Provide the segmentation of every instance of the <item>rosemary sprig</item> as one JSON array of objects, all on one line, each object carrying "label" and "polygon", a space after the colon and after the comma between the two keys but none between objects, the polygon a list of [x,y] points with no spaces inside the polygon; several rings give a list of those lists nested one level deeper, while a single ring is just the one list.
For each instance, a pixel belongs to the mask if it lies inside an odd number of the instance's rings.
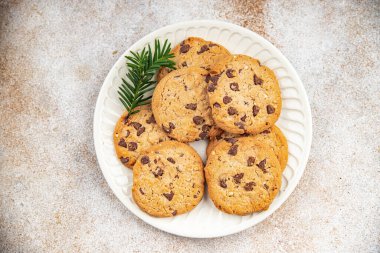
[{"label": "rosemary sprig", "polygon": [[137,113],[136,107],[148,104],[151,102],[152,96],[145,96],[146,93],[154,89],[157,82],[154,78],[156,73],[160,67],[166,67],[171,69],[175,69],[175,62],[171,60],[174,56],[171,52],[171,44],[166,40],[161,48],[160,40],[156,39],[154,45],[154,51],[152,51],[151,46],[146,47],[140,52],[130,52],[132,56],[125,56],[127,60],[127,64],[128,71],[126,75],[127,79],[122,78],[123,82],[119,88],[118,92],[120,100],[130,115]]}]

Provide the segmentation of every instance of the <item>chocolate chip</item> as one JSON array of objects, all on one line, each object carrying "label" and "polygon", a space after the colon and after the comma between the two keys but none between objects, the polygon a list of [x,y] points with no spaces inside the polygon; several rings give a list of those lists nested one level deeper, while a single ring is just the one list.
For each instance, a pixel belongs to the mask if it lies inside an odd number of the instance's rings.
[{"label": "chocolate chip", "polygon": [[193,195],[193,198],[197,198],[199,196],[197,195]]},{"label": "chocolate chip", "polygon": [[244,116],[239,119],[244,122],[245,122],[247,117],[245,114]]},{"label": "chocolate chip", "polygon": [[255,161],[255,157],[250,156],[249,158],[248,156],[247,162],[247,166],[251,167],[252,166],[254,165]]},{"label": "chocolate chip", "polygon": [[222,138],[222,136],[221,135],[217,135],[215,138],[217,139],[215,140],[221,140]]},{"label": "chocolate chip", "polygon": [[234,82],[232,83],[230,83],[230,89],[233,91],[239,91],[239,87],[238,83]]},{"label": "chocolate chip", "polygon": [[150,161],[149,157],[144,155],[143,157],[142,155],[141,162],[143,164],[148,164]]},{"label": "chocolate chip", "polygon": [[145,195],[144,191],[140,188],[139,189],[140,193],[143,195]]},{"label": "chocolate chip", "polygon": [[223,99],[223,103],[226,104],[230,103],[232,100],[232,98],[228,96],[224,96]]},{"label": "chocolate chip", "polygon": [[186,104],[185,107],[187,109],[192,110],[196,110],[197,106],[197,104],[195,103],[188,103],[190,104]]},{"label": "chocolate chip", "polygon": [[222,179],[219,181],[219,185],[223,188],[227,188],[226,179]]},{"label": "chocolate chip", "polygon": [[228,114],[230,115],[234,115],[238,113],[237,111],[238,110],[233,107],[229,107],[228,110]]},{"label": "chocolate chip", "polygon": [[196,125],[200,125],[204,123],[205,121],[203,117],[199,116],[195,116],[194,118],[193,116],[193,121]]},{"label": "chocolate chip", "polygon": [[190,45],[189,44],[185,44],[181,46],[180,49],[180,53],[187,53],[189,51],[190,47]]},{"label": "chocolate chip", "polygon": [[244,177],[244,173],[237,173],[239,174],[235,174],[233,177],[233,179],[236,184],[240,184],[241,183],[241,179]]},{"label": "chocolate chip", "polygon": [[254,182],[248,182],[250,183],[246,183],[244,187],[245,190],[248,191],[252,191],[253,190],[253,186],[256,186],[256,183]]},{"label": "chocolate chip", "polygon": [[175,160],[173,158],[169,157],[166,159],[173,164],[175,164]]},{"label": "chocolate chip", "polygon": [[227,77],[229,78],[233,78],[234,77],[233,72],[233,70],[231,69],[227,69],[226,72]]},{"label": "chocolate chip", "polygon": [[267,105],[266,110],[267,108],[267,113],[270,114],[274,113],[275,112],[275,108],[271,105]]},{"label": "chocolate chip", "polygon": [[128,115],[123,119],[123,123],[126,124],[127,124],[128,120],[130,115]]},{"label": "chocolate chip", "polygon": [[121,157],[120,159],[123,164],[124,164],[128,163],[130,159],[128,158],[130,157]]},{"label": "chocolate chip", "polygon": [[145,132],[145,127],[140,127],[137,131],[137,136],[139,136],[143,133]]},{"label": "chocolate chip", "polygon": [[216,88],[215,84],[213,83],[212,83],[208,85],[207,90],[209,92],[214,92]]},{"label": "chocolate chip", "polygon": [[157,159],[154,159],[154,163],[157,164]]},{"label": "chocolate chip", "polygon": [[187,67],[187,62],[186,61],[181,64],[183,67]]},{"label": "chocolate chip", "polygon": [[136,142],[129,142],[128,145],[128,150],[131,151],[135,151],[136,150],[138,145],[137,144]]},{"label": "chocolate chip", "polygon": [[137,131],[142,125],[140,123],[136,122],[131,122],[130,125],[132,125]]},{"label": "chocolate chip", "polygon": [[164,171],[159,167],[156,168],[156,171],[151,172],[153,173],[153,174],[156,178],[163,175]]},{"label": "chocolate chip", "polygon": [[169,125],[170,129],[175,129],[175,125],[171,122],[169,122]]},{"label": "chocolate chip", "polygon": [[262,85],[263,81],[261,78],[259,78],[255,73],[254,75],[254,84],[257,85]]},{"label": "chocolate chip", "polygon": [[127,129],[125,136],[126,138],[130,135],[130,131],[128,130]]},{"label": "chocolate chip", "polygon": [[229,150],[228,153],[230,155],[235,156],[237,153],[238,145],[232,145]]},{"label": "chocolate chip", "polygon": [[199,51],[197,53],[198,55],[204,53],[204,52],[209,50],[209,47],[207,45],[203,45]]},{"label": "chocolate chip", "polygon": [[211,77],[210,73],[209,75],[208,73],[205,77],[205,82],[208,83],[210,81]]},{"label": "chocolate chip", "polygon": [[234,122],[234,125],[238,127],[240,129],[244,129],[244,124],[241,122]]},{"label": "chocolate chip", "polygon": [[270,130],[268,129],[261,132],[263,134],[269,134],[270,132]]},{"label": "chocolate chip", "polygon": [[209,132],[212,126],[208,125],[203,125],[202,128],[202,132]]},{"label": "chocolate chip", "polygon": [[155,115],[151,115],[149,118],[149,119],[146,120],[146,122],[147,124],[156,123],[154,116]]},{"label": "chocolate chip", "polygon": [[265,168],[266,160],[265,158],[264,160],[263,160],[258,164],[257,165],[265,174],[267,172]]},{"label": "chocolate chip", "polygon": [[222,107],[221,106],[219,103],[215,102],[213,105],[213,107],[218,108]]},{"label": "chocolate chip", "polygon": [[202,139],[202,140],[207,138],[208,137],[208,133],[206,132],[201,132],[199,135],[200,139]]},{"label": "chocolate chip", "polygon": [[226,138],[228,137],[224,138],[225,141],[229,143],[233,144],[237,142],[237,139],[235,138]]},{"label": "chocolate chip", "polygon": [[121,138],[118,144],[118,145],[122,147],[127,148],[127,144],[123,138]]},{"label": "chocolate chip", "polygon": [[163,193],[163,194],[170,202],[173,198],[174,194],[172,191],[169,193]]},{"label": "chocolate chip", "polygon": [[173,216],[176,216],[177,214],[177,210],[174,210],[172,213]]},{"label": "chocolate chip", "polygon": [[253,105],[252,109],[254,118],[256,115],[257,117],[258,112],[259,114],[260,108],[258,106],[254,105]]},{"label": "chocolate chip", "polygon": [[178,173],[175,177],[177,179],[179,179]]},{"label": "chocolate chip", "polygon": [[189,90],[188,89],[188,88],[185,84],[184,87],[185,91]]},{"label": "chocolate chip", "polygon": [[210,81],[211,79],[211,82],[215,84],[216,86],[219,78],[219,75],[213,75],[215,76],[211,76]]},{"label": "chocolate chip", "polygon": [[268,188],[270,187],[266,184],[263,185],[266,190],[270,189]]}]

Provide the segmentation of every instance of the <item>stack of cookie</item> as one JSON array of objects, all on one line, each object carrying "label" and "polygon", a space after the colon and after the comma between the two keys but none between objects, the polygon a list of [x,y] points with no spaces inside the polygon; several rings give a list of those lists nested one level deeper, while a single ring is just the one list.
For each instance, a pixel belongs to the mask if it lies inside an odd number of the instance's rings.
[{"label": "stack of cookie", "polygon": [[[115,127],[114,140],[117,155],[122,163],[133,170],[133,181],[132,194],[137,205],[148,214],[159,217],[175,216],[192,210],[203,198],[205,178],[208,185],[208,193],[217,208],[231,214],[244,215],[268,209],[281,187],[281,175],[287,163],[288,152],[287,141],[279,128],[274,125],[281,112],[282,101],[278,82],[273,72],[257,60],[245,55],[232,55],[221,45],[198,38],[191,37],[183,41],[172,50],[175,56],[176,70],[161,69],[157,77],[159,81],[154,91],[151,105],[140,107],[139,112],[130,116],[123,114]],[[205,167],[196,151],[186,143],[200,140],[209,140],[207,151],[207,163]]]}]

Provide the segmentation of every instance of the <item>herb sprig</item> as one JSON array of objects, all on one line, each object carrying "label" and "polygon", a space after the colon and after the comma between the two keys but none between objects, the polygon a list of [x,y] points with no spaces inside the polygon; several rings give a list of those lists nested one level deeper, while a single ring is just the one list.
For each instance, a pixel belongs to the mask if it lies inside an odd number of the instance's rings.
[{"label": "herb sprig", "polygon": [[123,82],[119,88],[118,92],[120,100],[130,115],[137,113],[136,107],[148,104],[151,102],[152,96],[145,96],[146,93],[154,89],[157,81],[153,79],[157,71],[162,67],[166,67],[170,69],[175,69],[175,62],[170,59],[174,58],[174,54],[170,53],[171,49],[171,45],[166,39],[161,48],[160,40],[156,39],[154,43],[154,49],[152,52],[151,46],[146,47],[140,52],[130,52],[132,56],[125,56],[127,60],[127,64],[128,71],[126,75],[127,79],[122,78]]}]

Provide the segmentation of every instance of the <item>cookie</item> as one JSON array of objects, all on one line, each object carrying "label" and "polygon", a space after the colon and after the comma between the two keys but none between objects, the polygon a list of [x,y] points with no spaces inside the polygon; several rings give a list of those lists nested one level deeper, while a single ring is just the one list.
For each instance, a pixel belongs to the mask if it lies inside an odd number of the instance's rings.
[{"label": "cookie", "polygon": [[[231,55],[227,49],[222,46],[210,41],[206,41],[200,38],[196,37],[189,37],[173,48],[172,52],[176,58],[173,59],[176,64],[176,69],[194,66],[200,67],[208,70],[212,67],[217,63],[225,59],[226,57]],[[172,70],[165,68],[161,68],[157,76],[157,79],[160,80]]]},{"label": "cookie", "polygon": [[169,138],[156,123],[150,106],[146,105],[138,108],[139,112],[128,117],[128,113],[126,111],[119,119],[115,127],[113,136],[116,153],[121,162],[127,167],[132,168],[136,160],[140,153],[153,145],[166,140],[169,140]]},{"label": "cookie", "polygon": [[133,183],[132,192],[133,198],[137,205],[144,211],[152,216],[161,217],[168,217],[182,214],[191,210],[200,202],[204,194],[204,181],[203,164],[200,157],[193,148],[186,144],[174,141],[166,141],[153,146],[141,154],[133,168]]},{"label": "cookie", "polygon": [[248,56],[242,55],[231,56],[225,63],[215,66],[211,73],[212,75],[207,79],[208,85],[207,89],[212,110],[212,116],[217,126],[228,132],[239,134],[246,133],[257,134],[274,125],[280,115],[282,104],[280,88],[276,77],[272,70],[264,66],[260,65],[259,61]]},{"label": "cookie", "polygon": [[281,186],[281,170],[280,165],[272,149],[268,146],[259,142],[252,137],[242,137],[230,142],[221,142],[210,152],[205,169],[205,174],[208,187],[208,193],[215,206],[219,209],[229,214],[246,215],[258,211],[267,210],[278,193]]},{"label": "cookie", "polygon": [[216,132],[213,121],[206,91],[206,84],[205,77],[209,72],[205,70],[197,67],[190,67],[173,71],[162,79],[155,88],[152,100],[152,105],[153,113],[158,124],[167,135],[176,140],[183,142],[189,142],[207,138],[209,136],[214,136]]},{"label": "cookie", "polygon": [[[288,146],[287,141],[285,137],[281,131],[276,125],[256,135],[249,135],[256,139],[259,143],[264,143],[271,147],[280,163],[282,171],[284,170],[287,164],[288,158]],[[213,149],[218,143],[224,141],[229,142],[235,138],[243,137],[242,135],[235,134],[224,132],[210,140],[207,147],[206,153],[208,157]],[[248,135],[243,135],[244,137]]]}]

